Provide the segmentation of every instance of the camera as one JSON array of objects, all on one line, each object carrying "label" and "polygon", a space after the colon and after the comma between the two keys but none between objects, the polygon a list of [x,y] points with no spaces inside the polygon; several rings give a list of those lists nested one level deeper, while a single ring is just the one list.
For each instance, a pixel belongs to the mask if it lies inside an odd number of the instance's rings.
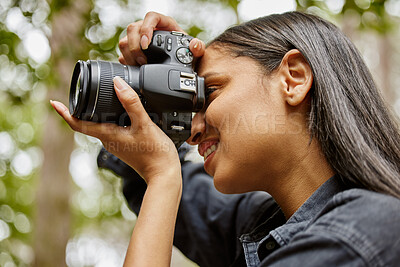
[{"label": "camera", "polygon": [[193,69],[193,56],[189,49],[189,44],[192,37],[179,32],[155,31],[149,46],[144,52],[149,63],[141,66],[130,66],[112,62],[98,60],[78,61],[74,68],[71,82],[69,100],[69,107],[71,115],[81,120],[97,122],[112,123],[128,127],[131,123],[128,115],[119,101],[114,89],[113,78],[118,75],[127,82],[138,94],[146,111],[150,117],[174,142],[177,147],[184,142],[190,135],[192,113],[201,110],[205,103],[205,91],[204,78],[197,75]]}]

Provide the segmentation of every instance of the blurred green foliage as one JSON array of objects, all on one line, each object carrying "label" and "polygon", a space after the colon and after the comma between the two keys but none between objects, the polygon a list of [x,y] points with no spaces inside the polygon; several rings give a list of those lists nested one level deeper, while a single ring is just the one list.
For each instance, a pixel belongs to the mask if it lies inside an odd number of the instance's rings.
[{"label": "blurred green foliage", "polygon": [[[41,162],[41,150],[38,146],[41,136],[40,126],[45,115],[45,111],[42,104],[46,89],[43,83],[46,73],[45,66],[37,66],[32,64],[24,52],[21,38],[15,33],[8,30],[4,23],[7,11],[19,4],[15,4],[5,8],[2,1],[0,12],[0,126],[0,266],[5,266],[10,260],[22,266],[27,265],[31,262],[33,256],[30,246],[32,242],[32,232],[34,228],[32,219],[35,196],[35,185]],[[25,16],[30,16],[28,11]]]},{"label": "blurred green foliage", "polygon": [[[340,0],[336,1],[306,0],[296,0],[297,9],[301,11],[313,11],[317,13],[325,13],[327,16],[343,18],[343,16],[350,13],[354,15],[357,14],[360,19],[360,23],[357,25],[359,30],[373,30],[379,33],[384,34],[397,29],[398,25],[398,19],[396,19],[387,12],[388,4],[398,0]],[[337,10],[330,9],[329,3],[334,3],[338,6],[342,6]]]}]

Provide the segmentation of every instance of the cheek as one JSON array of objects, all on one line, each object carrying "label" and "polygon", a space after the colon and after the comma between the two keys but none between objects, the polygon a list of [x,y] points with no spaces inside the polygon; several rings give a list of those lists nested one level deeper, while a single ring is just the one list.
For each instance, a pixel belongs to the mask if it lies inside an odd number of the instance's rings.
[{"label": "cheek", "polygon": [[258,186],[266,175],[265,168],[268,167],[268,162],[276,157],[276,151],[282,150],[282,136],[285,132],[285,116],[276,111],[281,108],[272,103],[267,104],[259,98],[249,96],[241,101],[235,96],[223,103],[215,102],[210,106],[209,113],[214,115],[219,114],[215,118],[213,126],[219,131],[220,139],[220,146],[218,156],[218,163],[214,177],[214,183],[216,188],[223,193],[238,193],[247,192],[253,190],[259,190]]},{"label": "cheek", "polygon": [[208,124],[218,129],[222,138],[226,136],[233,140],[243,138],[244,135],[248,139],[257,139],[259,134],[266,134],[278,127],[279,128],[284,120],[284,116],[278,112],[278,108],[274,105],[266,103],[257,98],[251,97],[244,98],[235,97],[227,98],[223,101],[212,103],[207,111],[207,116]]}]

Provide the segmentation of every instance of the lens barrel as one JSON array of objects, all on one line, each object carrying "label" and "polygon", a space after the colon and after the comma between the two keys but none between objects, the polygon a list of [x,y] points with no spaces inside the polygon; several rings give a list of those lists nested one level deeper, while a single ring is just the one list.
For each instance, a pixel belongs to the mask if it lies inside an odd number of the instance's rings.
[{"label": "lens barrel", "polygon": [[71,82],[69,102],[69,107],[71,115],[79,119],[89,121],[115,123],[119,125],[130,125],[130,120],[118,98],[114,90],[113,77],[118,76],[125,80],[132,88],[139,92],[139,68],[134,66],[128,66],[116,63],[106,61],[94,60],[83,61],[79,60],[76,64],[73,72],[73,76]]}]

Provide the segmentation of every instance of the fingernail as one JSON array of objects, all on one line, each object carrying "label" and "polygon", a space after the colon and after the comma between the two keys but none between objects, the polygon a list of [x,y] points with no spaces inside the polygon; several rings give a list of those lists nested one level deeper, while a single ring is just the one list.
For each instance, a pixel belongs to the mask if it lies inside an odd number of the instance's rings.
[{"label": "fingernail", "polygon": [[198,48],[196,47],[200,47],[199,46],[200,41],[196,39],[194,40],[195,44],[193,48],[196,49]]},{"label": "fingernail", "polygon": [[146,35],[143,35],[141,38],[140,44],[142,49],[145,50],[148,48],[149,39],[148,38]]},{"label": "fingernail", "polygon": [[136,60],[139,65],[143,65],[146,64],[146,59],[140,56],[136,58]]},{"label": "fingernail", "polygon": [[113,80],[115,85],[116,89],[120,90],[124,88],[124,82],[122,78],[118,76],[115,76]]},{"label": "fingernail", "polygon": [[50,102],[52,106],[55,110],[59,112],[63,112],[66,111],[66,108],[62,105],[56,101],[54,101],[50,100]]}]

